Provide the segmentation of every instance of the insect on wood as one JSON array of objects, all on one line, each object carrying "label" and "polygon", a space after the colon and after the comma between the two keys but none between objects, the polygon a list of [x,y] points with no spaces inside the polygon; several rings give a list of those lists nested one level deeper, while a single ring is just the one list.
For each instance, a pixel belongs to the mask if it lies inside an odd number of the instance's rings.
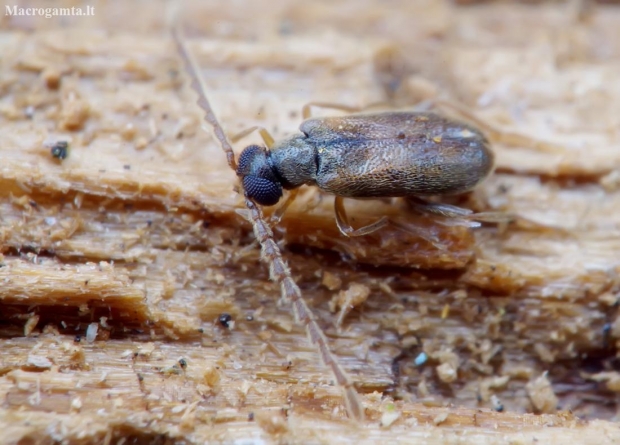
[{"label": "insect on wood", "polygon": [[[259,204],[266,206],[277,204],[283,194],[283,189],[293,190],[303,185],[315,185],[324,191],[335,195],[335,214],[338,227],[345,236],[360,236],[374,232],[391,222],[385,217],[372,224],[358,229],[351,228],[343,204],[343,198],[377,198],[408,197],[419,211],[450,217],[472,216],[478,219],[487,219],[489,214],[473,214],[468,210],[449,205],[426,202],[422,196],[458,194],[470,191],[489,174],[493,166],[493,155],[487,140],[480,131],[464,123],[448,119],[437,114],[425,112],[385,112],[387,113],[308,119],[299,126],[301,133],[275,144],[264,129],[260,129],[268,148],[252,145],[244,149],[240,156],[236,172],[248,197]],[[291,194],[277,213],[282,213],[296,194]],[[304,117],[309,116],[309,107],[304,108]]]},{"label": "insect on wood", "polygon": [[319,351],[324,362],[329,365],[338,384],[344,388],[346,405],[350,416],[357,419],[363,418],[363,408],[351,381],[330,351],[326,339],[296,285],[259,207],[275,205],[282,199],[284,189],[292,191],[275,214],[276,221],[292,201],[301,185],[314,185],[335,196],[335,215],[338,228],[345,236],[362,236],[378,230],[391,223],[402,230],[407,228],[384,217],[369,225],[356,229],[351,227],[343,203],[343,198],[379,198],[406,197],[418,211],[441,216],[493,221],[499,217],[492,213],[477,213],[450,205],[428,202],[423,197],[467,193],[488,176],[493,167],[493,154],[484,135],[472,126],[430,112],[396,112],[309,119],[311,104],[304,107],[300,133],[277,143],[263,127],[253,127],[238,135],[236,140],[258,129],[267,147],[251,145],[242,150],[237,163],[231,146],[208,101],[205,86],[199,75],[197,65],[176,31],[175,40],[200,98],[198,102],[228,158],[228,163],[240,179],[256,237],[262,246],[262,258],[269,264],[271,278],[281,286],[282,299],[292,303],[297,320],[305,327],[312,343]]}]

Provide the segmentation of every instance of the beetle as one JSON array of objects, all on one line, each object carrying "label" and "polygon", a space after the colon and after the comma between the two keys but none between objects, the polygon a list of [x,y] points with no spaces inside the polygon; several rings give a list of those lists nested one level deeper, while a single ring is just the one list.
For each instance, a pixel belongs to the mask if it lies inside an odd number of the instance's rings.
[{"label": "beetle", "polygon": [[[251,145],[242,150],[236,171],[248,196],[257,203],[266,206],[276,205],[283,196],[283,189],[292,190],[304,185],[316,185],[320,189],[336,196],[335,205],[337,226],[346,237],[364,235],[379,229],[389,222],[386,218],[356,230],[349,225],[342,198],[380,198],[407,197],[413,200],[419,210],[446,216],[466,216],[470,211],[449,205],[429,203],[420,198],[429,196],[460,194],[470,191],[490,174],[493,168],[494,157],[487,139],[481,131],[467,124],[430,112],[386,112],[382,113],[307,119],[300,126],[301,133],[290,137],[269,147],[272,140],[264,129],[259,129],[268,147]],[[288,199],[283,207],[291,203]]]}]

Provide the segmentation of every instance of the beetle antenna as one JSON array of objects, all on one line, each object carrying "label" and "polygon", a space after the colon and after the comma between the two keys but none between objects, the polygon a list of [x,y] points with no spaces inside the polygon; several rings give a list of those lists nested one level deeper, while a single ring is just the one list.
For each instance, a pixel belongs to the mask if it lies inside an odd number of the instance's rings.
[{"label": "beetle antenna", "polygon": [[[290,269],[282,257],[282,253],[274,239],[273,232],[263,217],[262,209],[245,194],[245,202],[250,214],[250,218],[255,236],[261,245],[261,259],[269,265],[270,278],[280,286],[282,300],[291,304],[298,323],[305,328],[310,342],[317,350],[322,360],[330,369],[336,382],[343,390],[346,409],[349,416],[358,421],[364,420],[364,409],[359,396],[351,380],[329,348],[328,342],[322,329],[317,323],[313,314],[303,298],[300,289],[292,277]],[[215,115],[207,98],[205,85],[198,73],[197,65],[187,49],[178,29],[174,28],[173,36],[180,54],[185,63],[188,73],[192,80],[192,86],[198,94],[199,98],[197,104],[204,110],[206,121],[212,125],[215,134],[227,156],[229,166],[236,171],[236,163],[231,145],[226,137],[222,128]]]},{"label": "beetle antenna", "polygon": [[191,79],[191,85],[198,94],[198,99],[197,103],[205,113],[204,119],[212,126],[214,133],[226,155],[228,163],[232,170],[236,172],[237,166],[232,147],[224,133],[223,129],[216,117],[211,106],[206,94],[206,87],[202,78],[198,73],[198,67],[192,55],[187,49],[184,41],[178,28],[174,27],[172,32],[178,50],[186,66],[189,75]]}]

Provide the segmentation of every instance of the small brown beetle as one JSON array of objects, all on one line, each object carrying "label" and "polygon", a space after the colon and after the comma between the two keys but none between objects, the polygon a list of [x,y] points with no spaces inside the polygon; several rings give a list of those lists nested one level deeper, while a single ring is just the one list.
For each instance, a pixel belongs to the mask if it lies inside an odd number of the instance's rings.
[{"label": "small brown beetle", "polygon": [[[415,197],[464,193],[471,190],[489,174],[493,166],[493,154],[485,137],[479,130],[465,124],[429,112],[386,112],[386,113],[310,119],[304,121],[299,128],[302,134],[293,136],[268,148],[252,145],[244,149],[240,156],[236,173],[241,178],[244,189],[250,198],[259,204],[266,206],[275,205],[283,195],[283,189],[294,189],[303,185],[315,185],[324,191],[336,195],[336,219],[340,231],[347,236],[365,235],[384,226],[388,221],[384,218],[369,226],[354,230],[348,223],[341,198],[370,198]],[[451,206],[421,202],[418,198],[418,209],[447,216],[463,216],[469,211]],[[264,129],[260,129],[266,144],[270,145],[271,139]]]}]

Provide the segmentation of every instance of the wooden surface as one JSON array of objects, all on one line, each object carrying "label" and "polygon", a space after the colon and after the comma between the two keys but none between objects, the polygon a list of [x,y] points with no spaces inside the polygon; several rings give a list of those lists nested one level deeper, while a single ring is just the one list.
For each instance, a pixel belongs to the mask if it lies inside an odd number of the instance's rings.
[{"label": "wooden surface", "polygon": [[[458,8],[447,2],[293,2],[281,0],[264,5],[189,1],[179,9],[172,2],[138,10],[137,3],[95,4],[96,17],[59,19],[2,17],[0,40],[0,236],[3,256],[0,275],[0,443],[117,443],[124,437],[139,443],[205,442],[370,443],[375,441],[434,443],[616,443],[620,438],[618,419],[620,317],[617,308],[620,286],[620,63],[620,10],[608,5],[581,12],[577,1],[532,7],[506,4]],[[201,115],[166,28],[175,9],[187,29],[188,46],[199,62],[216,113],[230,135],[253,125],[264,125],[278,138],[297,131],[302,104],[315,100],[362,106],[380,101],[405,110],[425,99],[440,97],[459,102],[488,125],[538,140],[538,144],[496,142],[497,172],[459,204],[477,210],[505,211],[520,216],[517,224],[476,228],[415,216],[402,201],[346,201],[356,228],[385,214],[412,227],[412,233],[387,229],[367,237],[346,240],[335,228],[332,198],[307,187],[275,231],[285,256],[340,361],[356,382],[366,407],[367,424],[358,426],[346,419],[339,390],[294,321],[289,307],[278,305],[279,290],[268,280],[223,153],[210,134],[201,130]],[[50,156],[50,144],[68,139],[71,153],[63,162]],[[339,304],[349,296],[361,300],[347,315],[340,313]],[[253,135],[234,145],[238,151],[258,139]],[[225,312],[233,317],[227,328],[217,321]],[[434,245],[413,234],[414,229],[435,240]]]}]

